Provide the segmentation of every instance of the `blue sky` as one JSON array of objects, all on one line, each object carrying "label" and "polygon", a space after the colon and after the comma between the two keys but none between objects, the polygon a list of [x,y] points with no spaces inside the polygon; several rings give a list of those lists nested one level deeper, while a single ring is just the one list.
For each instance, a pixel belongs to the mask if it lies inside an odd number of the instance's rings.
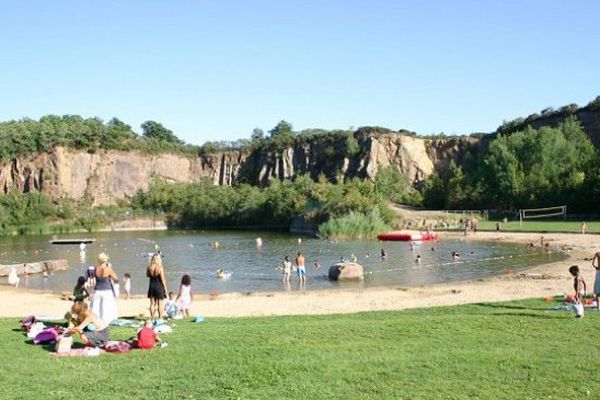
[{"label": "blue sky", "polygon": [[53,114],[75,114],[107,120],[115,116],[132,125],[137,132],[143,120],[158,120],[188,143],[247,138],[254,127],[270,130],[281,118],[291,122],[296,130],[319,127],[328,129],[378,125],[394,129],[405,128],[422,134],[439,133],[458,134],[494,130],[503,120],[527,115],[549,106],[557,107],[573,102],[584,105],[600,94],[600,1],[521,0],[487,1],[340,1],[157,1],[0,1],[0,121]]}]

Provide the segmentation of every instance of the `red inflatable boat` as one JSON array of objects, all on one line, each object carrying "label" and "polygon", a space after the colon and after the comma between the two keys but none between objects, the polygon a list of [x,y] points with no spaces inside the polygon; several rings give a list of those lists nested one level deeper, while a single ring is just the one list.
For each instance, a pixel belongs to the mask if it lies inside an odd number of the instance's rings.
[{"label": "red inflatable boat", "polygon": [[399,231],[397,232],[392,232],[382,233],[377,236],[378,239],[382,241],[420,241],[435,240],[439,240],[439,234],[435,233],[425,233],[421,234],[417,233],[408,233]]}]

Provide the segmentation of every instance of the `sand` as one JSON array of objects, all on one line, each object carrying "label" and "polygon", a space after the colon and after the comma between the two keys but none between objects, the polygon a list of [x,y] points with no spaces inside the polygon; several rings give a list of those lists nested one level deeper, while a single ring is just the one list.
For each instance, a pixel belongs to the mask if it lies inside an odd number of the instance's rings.
[{"label": "sand", "polygon": [[[238,293],[217,295],[214,299],[207,295],[196,296],[192,306],[191,314],[207,317],[241,317],[349,313],[453,305],[472,303],[500,301],[561,295],[572,291],[572,280],[567,270],[570,265],[577,264],[581,267],[590,292],[593,286],[595,270],[591,267],[591,258],[596,251],[600,251],[600,235],[556,234],[542,234],[554,251],[565,251],[570,257],[565,261],[537,266],[524,273],[510,274],[472,281],[448,283],[419,287],[402,287],[398,286],[357,289],[345,289],[242,294]],[[0,286],[0,317],[22,317],[30,314],[56,316],[63,315],[72,302],[62,300],[60,293],[45,292],[9,287],[4,280]],[[463,240],[497,240],[524,244],[532,242],[539,247],[541,233],[505,233],[479,232],[468,236]],[[148,299],[142,296],[136,296],[128,300],[118,299],[119,315],[123,317],[148,314]],[[463,237],[452,233],[442,233],[443,237]]]}]

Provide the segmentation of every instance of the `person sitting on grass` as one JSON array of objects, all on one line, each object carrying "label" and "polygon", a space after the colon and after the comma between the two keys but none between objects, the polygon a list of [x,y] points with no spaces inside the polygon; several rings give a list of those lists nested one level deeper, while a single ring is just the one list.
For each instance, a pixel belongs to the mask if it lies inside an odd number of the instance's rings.
[{"label": "person sitting on grass", "polygon": [[164,313],[167,318],[174,318],[177,314],[179,310],[175,298],[174,292],[170,291],[168,294],[168,298],[164,306]]},{"label": "person sitting on grass", "polygon": [[75,319],[77,325],[67,330],[71,334],[77,333],[79,335],[81,342],[87,346],[98,347],[105,347],[110,339],[110,332],[108,324],[88,309],[88,305],[83,302],[76,302],[71,309],[71,313]]},{"label": "person sitting on grass", "polygon": [[133,347],[141,349],[152,349],[156,344],[160,342],[160,338],[157,333],[153,329],[152,320],[148,319],[143,327],[138,331],[137,335],[137,339],[134,339],[132,343]]}]

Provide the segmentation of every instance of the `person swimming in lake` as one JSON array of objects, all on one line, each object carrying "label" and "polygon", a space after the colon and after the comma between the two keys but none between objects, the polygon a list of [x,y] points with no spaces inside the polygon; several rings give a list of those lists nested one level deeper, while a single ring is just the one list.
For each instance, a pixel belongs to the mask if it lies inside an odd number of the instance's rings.
[{"label": "person swimming in lake", "polygon": [[383,261],[387,259],[387,254],[385,250],[385,249],[382,248],[380,252],[380,257],[382,261],[383,259]]},{"label": "person swimming in lake", "polygon": [[415,264],[418,265],[422,264],[421,263],[421,256],[419,255],[417,255],[415,260]]},{"label": "person swimming in lake", "polygon": [[453,260],[457,260],[460,259],[460,255],[457,251],[453,251],[452,254],[452,256]]}]

